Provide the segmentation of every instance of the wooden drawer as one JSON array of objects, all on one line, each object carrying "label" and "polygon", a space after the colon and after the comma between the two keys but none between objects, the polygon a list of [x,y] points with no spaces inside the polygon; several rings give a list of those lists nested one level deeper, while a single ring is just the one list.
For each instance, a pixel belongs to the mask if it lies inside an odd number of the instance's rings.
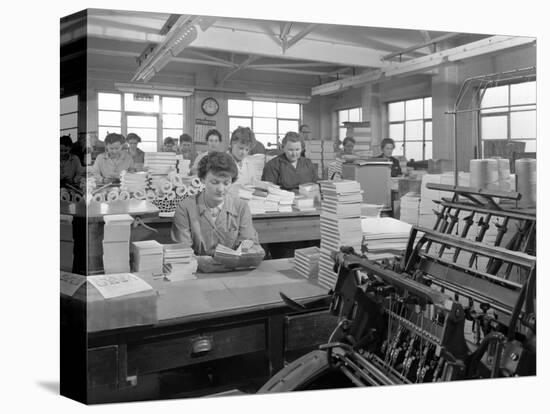
[{"label": "wooden drawer", "polygon": [[289,316],[286,317],[285,326],[285,352],[314,347],[327,342],[332,332],[337,324],[337,317],[331,314],[327,311],[320,311],[311,313]]},{"label": "wooden drawer", "polygon": [[200,332],[193,332],[176,336],[153,338],[147,342],[128,346],[128,371],[129,375],[161,371],[212,360],[266,350],[266,340],[265,323],[256,323],[251,325]]}]

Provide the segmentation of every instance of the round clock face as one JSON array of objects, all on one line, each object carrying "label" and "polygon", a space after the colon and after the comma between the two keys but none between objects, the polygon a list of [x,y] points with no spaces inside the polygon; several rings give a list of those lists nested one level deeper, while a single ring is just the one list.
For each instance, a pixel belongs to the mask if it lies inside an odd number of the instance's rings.
[{"label": "round clock face", "polygon": [[219,104],[215,98],[210,97],[203,100],[201,107],[204,113],[209,116],[213,116],[214,115],[218,112],[219,108]]}]

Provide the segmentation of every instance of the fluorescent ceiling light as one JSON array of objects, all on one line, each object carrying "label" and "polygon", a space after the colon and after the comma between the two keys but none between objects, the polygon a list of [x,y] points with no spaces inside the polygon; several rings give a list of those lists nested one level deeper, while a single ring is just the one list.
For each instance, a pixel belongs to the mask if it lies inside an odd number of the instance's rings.
[{"label": "fluorescent ceiling light", "polygon": [[128,93],[138,93],[157,94],[165,96],[170,96],[185,97],[190,96],[194,94],[194,88],[190,87],[179,87],[170,85],[156,84],[127,83],[126,83],[115,83],[115,89],[121,92]]},{"label": "fluorescent ceiling light", "polygon": [[311,98],[310,96],[300,95],[283,95],[273,94],[251,93],[246,93],[247,97],[252,100],[274,102],[297,103],[302,104],[306,104],[310,102]]}]

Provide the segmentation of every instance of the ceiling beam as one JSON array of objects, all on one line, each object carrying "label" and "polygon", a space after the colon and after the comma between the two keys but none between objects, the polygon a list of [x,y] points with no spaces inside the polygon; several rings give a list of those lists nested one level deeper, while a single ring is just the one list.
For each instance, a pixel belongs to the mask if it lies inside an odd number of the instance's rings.
[{"label": "ceiling beam", "polygon": [[401,56],[410,52],[435,44],[435,43],[455,37],[462,33],[449,33],[444,35],[443,35],[425,42],[409,47],[400,51],[394,52],[383,56],[382,60],[388,60],[394,57]]},{"label": "ceiling beam", "polygon": [[236,67],[230,70],[224,75],[222,79],[216,82],[216,85],[223,85],[224,82],[230,77],[234,74],[241,70],[245,68],[252,62],[260,58],[257,56],[251,55],[247,58],[241,63]]},{"label": "ceiling beam", "polygon": [[178,14],[171,14],[166,21],[162,28],[160,29],[159,34],[162,35],[166,35],[179,18],[182,15]]},{"label": "ceiling beam", "polygon": [[307,26],[298,33],[295,35],[289,40],[287,40],[283,41],[283,53],[286,53],[286,51],[296,44],[315,29],[318,25],[319,24],[310,24]]},{"label": "ceiling beam", "polygon": [[251,65],[248,67],[263,68],[274,67],[289,68],[312,67],[332,66],[334,65],[330,65],[319,63],[312,62],[310,63],[275,63],[257,64]]},{"label": "ceiling beam", "polygon": [[189,49],[187,52],[213,61],[216,62],[225,64],[224,66],[236,67],[239,65],[232,61],[225,59],[220,58],[210,55],[206,53],[200,52],[196,50]]}]

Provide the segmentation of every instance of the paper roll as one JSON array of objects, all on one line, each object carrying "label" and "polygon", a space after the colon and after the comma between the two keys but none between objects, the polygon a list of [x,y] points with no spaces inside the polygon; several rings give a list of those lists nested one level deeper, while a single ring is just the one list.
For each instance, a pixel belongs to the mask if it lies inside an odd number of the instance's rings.
[{"label": "paper roll", "polygon": [[519,206],[528,208],[536,206],[536,159],[519,159],[515,161],[516,187],[516,191],[521,194],[521,198],[519,201]]},{"label": "paper roll", "polygon": [[197,177],[193,177],[191,181],[191,185],[196,188],[200,187],[201,186],[201,182],[199,178]]},{"label": "paper roll", "polygon": [[174,200],[176,196],[176,193],[172,192],[166,194],[166,199],[170,201]]},{"label": "paper roll", "polygon": [[176,187],[176,195],[180,197],[181,197],[185,196],[188,192],[188,190],[187,186],[183,185]]},{"label": "paper roll", "polygon": [[470,186],[479,189],[483,189],[494,190],[498,189],[498,163],[496,159],[475,159],[470,161]]},{"label": "paper roll", "polygon": [[189,196],[193,196],[196,195],[198,191],[197,190],[195,187],[190,187],[187,189],[187,193]]},{"label": "paper roll", "polygon": [[154,191],[152,190],[148,190],[146,194],[146,197],[147,201],[152,201],[156,199],[156,195]]},{"label": "paper roll", "polygon": [[76,193],[74,195],[73,193],[72,201],[78,203],[82,200],[82,196],[80,194]]},{"label": "paper roll", "polygon": [[105,198],[103,193],[98,193],[94,195],[92,199],[95,203],[96,202],[100,203],[105,201]]},{"label": "paper roll", "polygon": [[127,191],[121,191],[118,196],[118,199],[124,201],[129,200],[130,198],[130,193]]},{"label": "paper roll", "polygon": [[138,190],[133,193],[133,197],[138,200],[142,200],[146,198],[145,192],[141,190]]},{"label": "paper roll", "polygon": [[109,202],[116,201],[119,199],[119,195],[118,191],[110,191],[107,195],[107,201]]},{"label": "paper roll", "polygon": [[61,193],[60,191],[60,197],[61,201],[70,202],[71,200],[70,194],[67,192],[62,191]]},{"label": "paper roll", "polygon": [[165,180],[161,182],[160,187],[163,193],[168,193],[172,191],[173,186],[171,182]]},{"label": "paper roll", "polygon": [[178,174],[179,175],[174,175],[172,178],[172,182],[175,187],[181,187],[183,184],[183,180],[182,176]]}]

